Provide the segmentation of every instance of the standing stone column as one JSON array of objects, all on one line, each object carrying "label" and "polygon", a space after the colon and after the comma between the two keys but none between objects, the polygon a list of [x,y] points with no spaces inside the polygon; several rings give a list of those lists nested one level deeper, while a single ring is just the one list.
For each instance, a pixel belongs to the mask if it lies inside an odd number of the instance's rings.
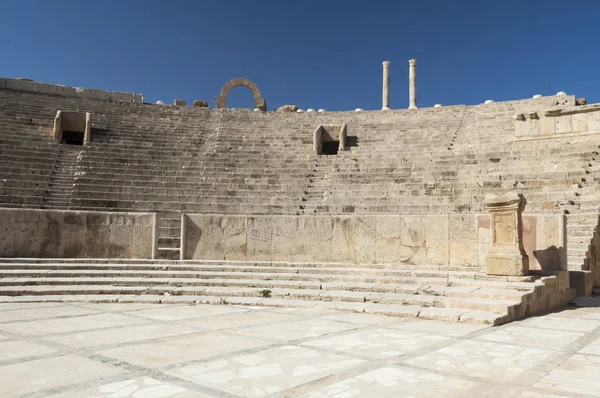
[{"label": "standing stone column", "polygon": [[410,59],[409,62],[409,109],[417,109],[417,104],[416,81],[416,59]]},{"label": "standing stone column", "polygon": [[390,105],[389,84],[390,79],[389,74],[390,61],[383,61],[383,80],[382,103],[382,110],[390,110]]},{"label": "standing stone column", "polygon": [[522,214],[526,204],[525,198],[521,195],[513,193],[505,196],[499,196],[491,195],[485,197],[485,205],[490,214],[491,239],[492,237],[491,248],[486,258],[485,267],[486,274],[491,275],[506,275],[510,276],[527,275],[529,271],[529,261],[523,245],[523,237]]}]

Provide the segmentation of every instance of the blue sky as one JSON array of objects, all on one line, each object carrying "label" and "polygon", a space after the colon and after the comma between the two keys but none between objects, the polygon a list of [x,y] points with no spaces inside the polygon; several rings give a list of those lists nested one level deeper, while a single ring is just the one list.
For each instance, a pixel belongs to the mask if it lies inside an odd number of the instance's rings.
[{"label": "blue sky", "polygon": [[[284,104],[296,104],[303,108],[325,108],[329,110],[380,109],[382,61],[391,60],[391,108],[406,108],[408,104],[408,59],[418,59],[418,106],[424,107],[436,104],[478,104],[487,99],[502,100],[528,98],[537,93],[547,95],[561,91],[587,98],[589,102],[600,102],[600,2],[591,0],[567,1],[416,0],[402,1],[307,0],[303,1],[264,0],[194,1],[122,0],[116,1],[2,0],[0,32],[0,76],[30,78],[40,81],[84,87],[144,93],[146,102],[162,100],[171,104],[174,98],[208,100],[211,104],[225,82],[233,77],[247,77],[257,84],[271,109]],[[249,90],[242,87],[230,91],[229,102],[230,107],[251,107],[252,97]]]}]

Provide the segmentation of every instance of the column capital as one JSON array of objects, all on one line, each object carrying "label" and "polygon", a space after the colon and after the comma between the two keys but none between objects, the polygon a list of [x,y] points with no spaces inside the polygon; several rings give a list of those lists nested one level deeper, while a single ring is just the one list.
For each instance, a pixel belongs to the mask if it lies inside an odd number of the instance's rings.
[{"label": "column capital", "polygon": [[389,68],[390,66],[390,61],[383,61],[383,67],[385,68]]},{"label": "column capital", "polygon": [[410,59],[409,62],[409,66],[413,67],[416,66],[417,60],[415,59]]}]

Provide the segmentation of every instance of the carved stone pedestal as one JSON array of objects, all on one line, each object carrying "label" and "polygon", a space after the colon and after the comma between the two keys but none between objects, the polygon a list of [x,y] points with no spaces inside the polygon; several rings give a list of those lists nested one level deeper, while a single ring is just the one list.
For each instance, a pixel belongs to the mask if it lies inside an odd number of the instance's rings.
[{"label": "carved stone pedestal", "polygon": [[491,249],[487,256],[485,266],[486,275],[501,275],[512,276],[527,275],[529,272],[529,259],[524,250],[523,243],[522,213],[526,204],[525,198],[521,195],[513,194],[503,196],[486,196],[485,201],[485,206],[490,213],[492,237]]}]

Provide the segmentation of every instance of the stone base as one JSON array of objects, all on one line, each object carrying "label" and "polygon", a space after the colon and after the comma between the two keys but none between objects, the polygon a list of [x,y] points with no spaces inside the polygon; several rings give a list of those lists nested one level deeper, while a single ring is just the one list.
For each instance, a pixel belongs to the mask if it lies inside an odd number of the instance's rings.
[{"label": "stone base", "polygon": [[569,270],[570,282],[570,287],[576,289],[577,296],[591,296],[593,289],[593,283],[592,272],[585,270]]},{"label": "stone base", "polygon": [[526,275],[529,273],[529,257],[520,253],[506,252],[490,252],[487,257],[485,267],[486,274],[491,275],[515,276]]}]

